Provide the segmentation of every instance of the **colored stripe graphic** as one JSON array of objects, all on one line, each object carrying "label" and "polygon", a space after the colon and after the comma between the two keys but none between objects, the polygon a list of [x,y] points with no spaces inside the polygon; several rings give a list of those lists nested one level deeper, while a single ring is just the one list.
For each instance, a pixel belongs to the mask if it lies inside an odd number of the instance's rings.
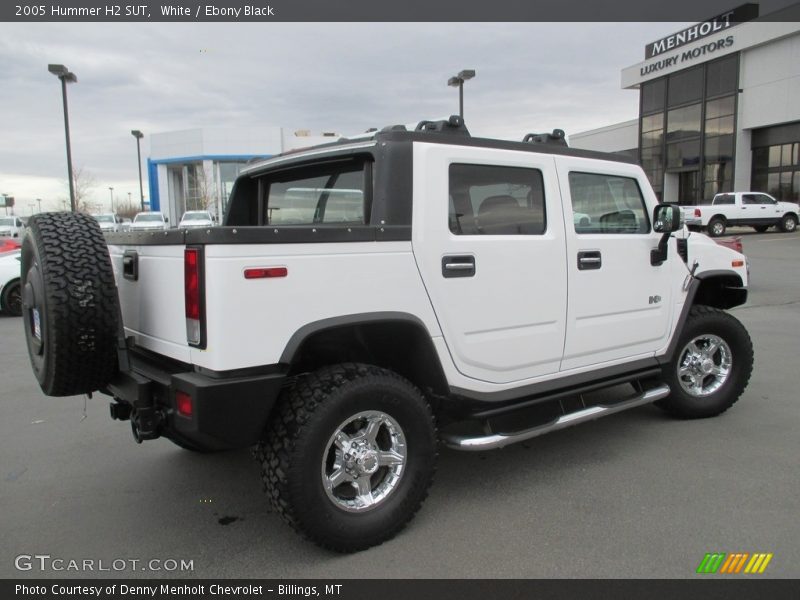
[{"label": "colored stripe graphic", "polygon": [[731,553],[723,565],[719,572],[731,574],[736,573],[740,571],[749,555],[749,553]]},{"label": "colored stripe graphic", "polygon": [[706,553],[696,571],[699,574],[740,574],[744,568],[744,574],[763,574],[774,555],[773,553],[745,553],[735,552],[733,553]]},{"label": "colored stripe graphic", "polygon": [[707,553],[697,569],[696,573],[709,574],[716,573],[726,556],[726,553]]},{"label": "colored stripe graphic", "polygon": [[752,555],[752,558],[743,572],[747,573],[757,574],[763,573],[766,569],[773,556],[773,553],[757,553]]}]

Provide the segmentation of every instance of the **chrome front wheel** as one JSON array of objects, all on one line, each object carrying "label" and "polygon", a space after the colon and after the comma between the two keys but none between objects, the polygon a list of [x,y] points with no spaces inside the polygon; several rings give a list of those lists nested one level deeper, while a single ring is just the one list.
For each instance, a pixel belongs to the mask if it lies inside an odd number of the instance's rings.
[{"label": "chrome front wheel", "polygon": [[729,346],[723,339],[716,335],[709,334],[695,337],[682,350],[677,366],[678,372],[678,381],[685,392],[696,397],[703,397],[711,395],[722,387],[727,381],[730,376],[732,368],[732,354]]},{"label": "chrome front wheel", "polygon": [[696,304],[691,309],[679,337],[677,348],[670,361],[664,368],[664,380],[670,387],[670,395],[656,404],[676,417],[691,419],[715,416],[730,408],[741,395],[748,383],[753,368],[753,346],[747,331],[735,317],[719,309]]}]

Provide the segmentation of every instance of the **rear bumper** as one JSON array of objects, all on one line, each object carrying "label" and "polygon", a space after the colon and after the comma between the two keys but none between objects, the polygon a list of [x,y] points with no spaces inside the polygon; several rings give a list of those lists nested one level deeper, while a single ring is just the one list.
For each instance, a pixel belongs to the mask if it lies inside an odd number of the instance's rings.
[{"label": "rear bumper", "polygon": [[[258,374],[234,376],[222,373],[207,374],[190,371],[175,371],[174,367],[166,369],[141,360],[133,360],[130,371],[120,373],[104,391],[126,406],[124,410],[111,410],[114,418],[126,418],[128,413],[136,431],[139,427],[142,439],[151,439],[162,436],[203,449],[215,450],[245,447],[254,444],[261,437],[272,409],[287,378],[278,365],[260,370]],[[178,412],[175,392],[183,392],[191,398],[191,415]]]}]

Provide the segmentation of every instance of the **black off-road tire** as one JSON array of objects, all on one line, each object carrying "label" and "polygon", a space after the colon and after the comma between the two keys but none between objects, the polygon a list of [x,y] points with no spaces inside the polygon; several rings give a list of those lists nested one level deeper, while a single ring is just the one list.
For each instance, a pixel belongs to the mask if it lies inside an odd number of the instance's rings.
[{"label": "black off-road tire", "polygon": [[782,217],[780,224],[780,228],[782,232],[789,233],[796,231],[798,223],[798,219],[795,215],[791,214],[787,214]]},{"label": "black off-road tire", "polygon": [[[752,372],[754,357],[752,342],[746,329],[736,318],[722,310],[703,305],[697,305],[692,307],[678,342],[676,352],[671,363],[664,368],[664,379],[670,388],[670,395],[656,404],[675,417],[689,419],[712,417],[721,414],[733,405],[739,398],[748,384]],[[717,390],[704,396],[689,393],[681,384],[679,370],[685,363],[690,342],[704,336],[713,336],[724,341],[730,351],[731,366],[728,376]],[[716,360],[721,361],[721,354],[716,354]]]},{"label": "black off-road tire", "polygon": [[707,232],[710,237],[718,237],[724,235],[726,228],[726,223],[724,219],[720,217],[713,217],[709,222],[707,226]]},{"label": "black off-road tire", "polygon": [[97,221],[90,216],[78,213],[59,212],[38,214],[31,217],[22,242],[22,290],[23,320],[28,351],[34,373],[43,392],[50,396],[68,396],[91,392],[105,388],[118,369],[116,346],[119,311],[117,289],[107,246]]},{"label": "black off-road tire", "polygon": [[[426,497],[434,474],[437,455],[437,433],[431,408],[419,390],[408,381],[393,372],[370,365],[348,363],[324,368],[305,376],[283,395],[263,439],[255,449],[255,456],[261,462],[264,486],[273,509],[300,534],[323,547],[338,552],[355,552],[380,544],[396,535],[413,517]],[[408,453],[403,474],[392,493],[366,512],[357,513],[344,511],[330,499],[323,486],[321,468],[332,435],[343,421],[363,411],[379,411],[394,418],[404,432]]]},{"label": "black off-road tire", "polygon": [[753,226],[753,229],[758,233],[763,233],[767,231],[768,230],[770,226],[768,225],[759,225],[757,226]]},{"label": "black off-road tire", "polygon": [[4,313],[11,316],[21,316],[22,312],[21,299],[21,287],[20,280],[15,280],[4,287],[0,304]]}]

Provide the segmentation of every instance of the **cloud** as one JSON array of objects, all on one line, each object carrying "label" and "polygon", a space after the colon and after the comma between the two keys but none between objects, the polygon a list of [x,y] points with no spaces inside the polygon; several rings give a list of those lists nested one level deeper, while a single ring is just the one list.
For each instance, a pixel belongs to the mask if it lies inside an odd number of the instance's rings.
[{"label": "cloud", "polygon": [[571,133],[636,117],[638,93],[619,89],[619,70],[642,59],[644,44],[674,30],[676,24],[596,23],[244,23],[4,24],[0,24],[0,71],[3,143],[0,147],[0,191],[12,193],[24,202],[41,196],[58,207],[55,181],[62,181],[61,197],[67,195],[63,116],[58,82],[47,71],[47,63],[65,63],[79,78],[68,90],[74,165],[89,171],[98,182],[96,201],[107,200],[107,186],[138,195],[135,144],[129,130],[140,129],[149,137],[152,133],[198,127],[240,127],[277,126],[354,134],[375,127],[449,115],[458,111],[458,91],[445,85],[447,78],[464,68],[475,68],[478,76],[465,85],[465,117],[473,135],[519,139],[526,133],[560,127]]}]

